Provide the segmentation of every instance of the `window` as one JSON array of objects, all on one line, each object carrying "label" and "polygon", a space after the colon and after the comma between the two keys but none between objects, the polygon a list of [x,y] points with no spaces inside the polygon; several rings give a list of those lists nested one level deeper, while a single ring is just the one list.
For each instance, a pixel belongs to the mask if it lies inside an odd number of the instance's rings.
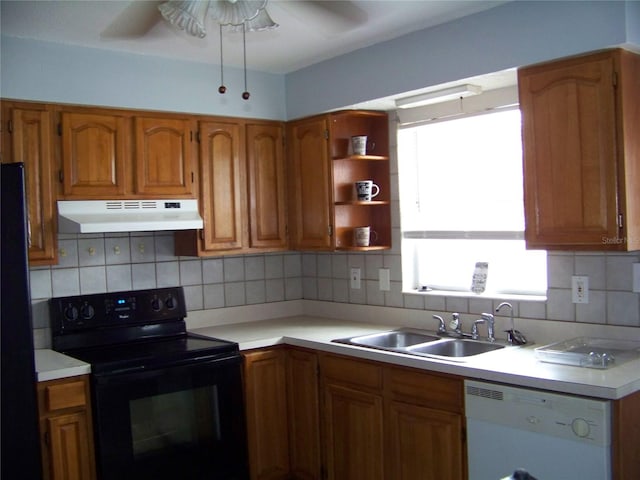
[{"label": "window", "polygon": [[401,127],[398,133],[398,152],[402,237],[403,291],[434,291],[444,294],[472,294],[472,281],[478,262],[486,262],[488,266],[486,285],[481,295],[491,297],[546,295],[546,252],[525,250],[521,131],[520,127],[520,111],[513,107],[478,114],[457,116],[452,119],[426,122],[413,126]]}]

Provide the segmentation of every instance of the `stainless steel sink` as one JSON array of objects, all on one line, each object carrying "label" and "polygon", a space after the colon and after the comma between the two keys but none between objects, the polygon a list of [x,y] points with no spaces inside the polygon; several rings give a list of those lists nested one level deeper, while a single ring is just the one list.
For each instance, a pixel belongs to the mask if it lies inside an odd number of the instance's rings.
[{"label": "stainless steel sink", "polygon": [[434,332],[422,331],[418,329],[403,329],[332,340],[333,342],[362,347],[426,357],[443,358],[460,361],[464,361],[469,357],[505,348],[506,344],[461,338],[444,337]]},{"label": "stainless steel sink", "polygon": [[453,357],[457,358],[473,356],[484,353],[501,349],[505,347],[505,345],[494,343],[483,342],[475,340],[457,339],[448,339],[435,343],[411,346],[407,348],[407,353],[430,356]]},{"label": "stainless steel sink", "polygon": [[440,340],[439,336],[407,330],[397,330],[354,337],[344,339],[334,340],[337,342],[367,347],[394,350],[403,349],[412,346]]}]

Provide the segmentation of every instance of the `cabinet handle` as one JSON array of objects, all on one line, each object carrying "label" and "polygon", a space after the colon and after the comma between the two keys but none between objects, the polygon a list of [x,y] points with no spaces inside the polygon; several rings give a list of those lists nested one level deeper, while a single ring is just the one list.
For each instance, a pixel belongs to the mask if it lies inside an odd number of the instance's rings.
[{"label": "cabinet handle", "polygon": [[45,431],[44,434],[44,442],[49,448],[51,444],[50,436],[50,432],[49,431]]},{"label": "cabinet handle", "polygon": [[63,183],[64,177],[63,171],[61,168],[59,171],[58,179],[59,177],[59,182],[62,183]]}]

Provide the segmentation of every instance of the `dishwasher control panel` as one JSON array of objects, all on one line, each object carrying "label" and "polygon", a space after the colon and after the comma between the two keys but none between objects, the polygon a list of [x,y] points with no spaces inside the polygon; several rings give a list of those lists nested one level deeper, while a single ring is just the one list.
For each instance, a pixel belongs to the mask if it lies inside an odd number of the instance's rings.
[{"label": "dishwasher control panel", "polygon": [[525,430],[600,446],[610,446],[610,428],[611,406],[610,401],[594,399],[507,386],[469,380],[465,380],[466,418],[505,426],[520,430]]}]

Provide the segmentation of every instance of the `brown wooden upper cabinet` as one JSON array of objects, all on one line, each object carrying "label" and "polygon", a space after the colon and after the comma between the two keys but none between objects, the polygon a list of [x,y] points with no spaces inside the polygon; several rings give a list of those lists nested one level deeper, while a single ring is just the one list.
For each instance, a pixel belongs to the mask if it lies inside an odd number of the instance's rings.
[{"label": "brown wooden upper cabinet", "polygon": [[152,196],[181,196],[187,198],[196,196],[196,160],[192,148],[193,138],[195,127],[195,120],[191,118],[135,117],[135,190],[137,194]]},{"label": "brown wooden upper cabinet", "polygon": [[60,198],[69,199],[167,198],[194,198],[197,193],[195,153],[192,146],[195,121],[192,117],[169,114],[161,116],[142,116],[136,112],[113,109],[100,109],[85,107],[62,107],[59,112],[61,153]]},{"label": "brown wooden upper cabinet", "polygon": [[23,162],[25,166],[25,179],[28,219],[28,255],[30,266],[57,264],[57,253],[55,211],[55,194],[53,170],[53,112],[50,105],[2,101],[2,163]]},{"label": "brown wooden upper cabinet", "polygon": [[286,197],[283,144],[283,126],[282,122],[256,121],[247,124],[245,120],[200,121],[198,133],[200,169],[200,209],[205,223],[202,231],[183,231],[175,233],[176,255],[200,256],[284,250],[288,248],[285,201]]},{"label": "brown wooden upper cabinet", "polygon": [[528,248],[583,250],[640,250],[640,69],[640,55],[617,49],[552,62],[520,69],[518,73],[519,92],[523,123],[524,175],[526,229],[525,236]]},{"label": "brown wooden upper cabinet", "polygon": [[[389,128],[387,114],[383,112],[354,110],[333,113],[290,122],[287,128],[290,194],[290,227],[291,247],[298,249],[327,250],[372,250],[387,249],[391,246],[389,147]],[[359,201],[355,195],[355,181],[370,180],[380,188],[379,194],[370,201]],[[370,226],[372,231],[370,247],[361,247],[354,245],[354,227]],[[351,145],[351,136],[367,136],[367,150],[365,155],[354,154]]]},{"label": "brown wooden upper cabinet", "polygon": [[96,111],[62,111],[60,115],[61,125],[62,169],[62,197],[67,198],[79,198],[102,197],[117,198],[126,194],[129,189],[126,181],[130,177],[125,170],[131,163],[130,132],[130,120],[126,116]]}]

